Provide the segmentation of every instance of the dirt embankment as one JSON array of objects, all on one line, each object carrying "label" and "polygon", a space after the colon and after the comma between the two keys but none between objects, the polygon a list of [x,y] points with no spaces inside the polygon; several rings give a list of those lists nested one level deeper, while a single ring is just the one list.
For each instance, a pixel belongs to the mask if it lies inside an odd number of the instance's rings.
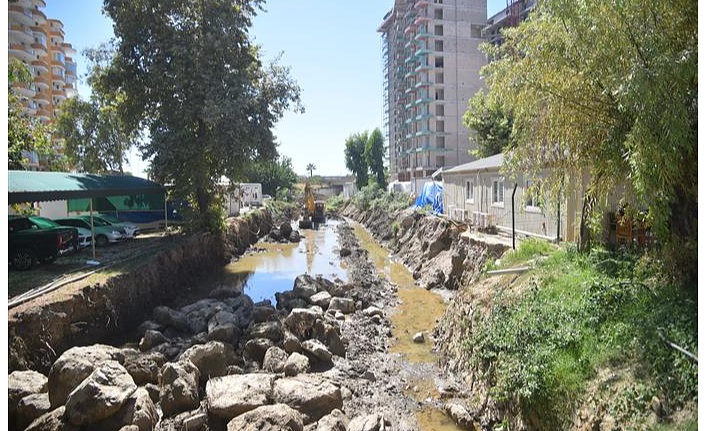
[{"label": "dirt embankment", "polygon": [[129,331],[145,319],[155,306],[171,301],[187,292],[205,272],[221,266],[242,253],[252,244],[270,231],[273,223],[271,215],[266,211],[257,211],[244,218],[229,219],[225,235],[199,234],[187,237],[165,238],[168,243],[166,249],[147,258],[134,269],[108,278],[105,282],[91,284],[91,278],[67,285],[51,293],[50,297],[41,297],[10,310],[8,315],[9,371],[32,369],[46,373],[53,362],[65,351],[74,346],[82,346],[109,340]]}]

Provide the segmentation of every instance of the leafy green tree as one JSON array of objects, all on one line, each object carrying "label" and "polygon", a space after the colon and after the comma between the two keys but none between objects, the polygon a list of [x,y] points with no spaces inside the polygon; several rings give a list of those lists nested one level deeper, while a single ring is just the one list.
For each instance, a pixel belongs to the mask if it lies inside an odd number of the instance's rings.
[{"label": "leafy green tree", "polygon": [[280,190],[291,190],[299,178],[292,168],[291,158],[284,156],[280,156],[276,160],[256,162],[249,166],[247,172],[247,182],[262,183],[262,193],[274,196],[278,196]]},{"label": "leafy green tree", "polygon": [[114,171],[123,172],[123,164],[126,159],[126,153],[137,141],[137,133],[125,131],[115,109],[109,106],[100,106],[96,98],[89,102],[76,97],[64,101],[61,106],[61,111],[55,126],[57,135],[63,139],[65,153],[70,164],[76,169],[82,172],[95,173],[104,173]]},{"label": "leafy green tree", "polygon": [[509,165],[517,172],[531,173],[550,167],[545,185],[559,191],[561,184],[579,183],[581,173],[589,173],[584,202],[584,221],[607,196],[624,186],[624,198],[648,209],[648,219],[661,244],[679,243],[682,255],[696,256],[697,198],[698,48],[697,25],[698,9],[696,1],[650,2],[627,0],[621,2],[550,0],[539,2],[532,18],[505,33],[505,43],[498,47],[486,47],[487,54],[494,59],[484,70],[490,98],[507,112],[513,113],[516,148],[509,155]]},{"label": "leafy green tree", "polygon": [[13,84],[18,83],[27,84],[31,82],[31,74],[29,68],[23,63],[16,59],[11,59],[8,63],[8,83],[10,87],[8,91],[8,170],[27,170],[27,161],[22,152],[35,152],[46,156],[50,151],[50,129],[38,121],[25,113],[22,101],[12,89]]},{"label": "leafy green tree", "polygon": [[346,139],[344,152],[345,154],[345,162],[346,168],[356,176],[356,186],[359,190],[368,184],[368,165],[365,156],[365,150],[368,139],[368,131],[364,132],[351,135]]},{"label": "leafy green tree", "polygon": [[307,164],[306,169],[309,173],[311,178],[313,175],[313,171],[317,169],[316,165],[312,163],[309,163],[310,164]]},{"label": "leafy green tree", "polygon": [[385,189],[386,186],[384,160],[385,152],[384,138],[379,128],[375,128],[366,141],[364,156],[366,163],[380,188]]},{"label": "leafy green tree", "polygon": [[289,75],[289,69],[274,62],[267,67],[262,66],[258,48],[252,44],[248,32],[253,19],[263,0],[212,0],[206,1],[184,0],[130,0],[104,0],[104,11],[113,20],[117,54],[106,71],[94,82],[103,94],[119,93],[117,109],[123,122],[132,129],[147,129],[150,138],[139,146],[143,158],[151,160],[150,173],[156,181],[174,184],[175,194],[192,201],[205,228],[218,229],[217,213],[216,184],[221,177],[238,178],[243,176],[248,165],[256,161],[274,160],[277,156],[272,127],[290,106],[300,109],[300,89]]},{"label": "leafy green tree", "polygon": [[513,123],[512,118],[504,112],[501,105],[491,99],[489,100],[481,90],[469,100],[468,110],[463,114],[463,125],[476,133],[471,136],[471,141],[475,143],[472,153],[475,157],[480,158],[488,157],[502,152],[511,145],[511,138]]}]

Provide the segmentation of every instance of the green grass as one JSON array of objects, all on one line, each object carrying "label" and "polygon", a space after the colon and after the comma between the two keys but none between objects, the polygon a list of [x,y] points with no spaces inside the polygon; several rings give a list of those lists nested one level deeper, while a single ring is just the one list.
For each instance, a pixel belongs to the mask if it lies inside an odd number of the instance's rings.
[{"label": "green grass", "polygon": [[607,367],[629,367],[634,370],[635,380],[613,401],[607,398],[605,408],[628,429],[648,429],[649,402],[653,395],[669,401],[674,408],[696,399],[698,374],[697,365],[681,353],[667,346],[658,336],[659,331],[672,341],[692,352],[697,353],[696,302],[691,290],[678,286],[663,285],[641,275],[639,268],[645,265],[638,257],[597,250],[588,255],[580,254],[570,249],[553,250],[553,246],[531,240],[522,243],[517,252],[505,256],[500,263],[501,267],[519,265],[543,256],[548,256],[528,276],[529,286],[520,296],[498,295],[489,314],[475,316],[474,331],[466,345],[471,352],[471,368],[483,376],[497,399],[510,401],[520,407],[521,414],[531,416],[538,414],[547,429],[563,429],[571,422],[576,403],[584,394],[585,389],[598,370]]}]

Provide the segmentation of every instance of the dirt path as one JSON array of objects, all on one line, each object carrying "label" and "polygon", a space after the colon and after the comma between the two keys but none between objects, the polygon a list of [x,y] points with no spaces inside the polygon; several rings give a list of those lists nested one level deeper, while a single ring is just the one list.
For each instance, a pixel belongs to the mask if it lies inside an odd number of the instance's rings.
[{"label": "dirt path", "polygon": [[[351,282],[357,286],[361,300],[384,311],[384,319],[356,318],[344,327],[343,336],[349,340],[346,365],[361,377],[346,382],[354,395],[345,407],[348,415],[378,413],[391,422],[394,430],[461,430],[442,411],[447,400],[442,399],[442,392],[445,397],[459,392],[460,384],[442,372],[436,363],[422,362],[411,362],[401,353],[391,353],[390,349],[396,342],[394,335],[398,330],[392,327],[391,316],[399,310],[398,287],[388,279],[379,277],[377,270],[367,251],[363,249],[349,224],[342,224],[339,228],[339,236],[342,249],[350,250],[350,255],[346,259],[350,272]],[[427,346],[431,350],[432,341],[427,339]]]}]

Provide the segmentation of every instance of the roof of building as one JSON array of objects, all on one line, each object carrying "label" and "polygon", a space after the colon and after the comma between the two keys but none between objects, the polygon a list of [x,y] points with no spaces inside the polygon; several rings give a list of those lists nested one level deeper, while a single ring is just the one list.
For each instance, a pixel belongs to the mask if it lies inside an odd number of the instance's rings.
[{"label": "roof of building", "polygon": [[444,171],[444,174],[451,174],[475,172],[483,170],[498,169],[503,165],[503,152],[495,155],[477,160],[451,168]]},{"label": "roof of building", "polygon": [[59,172],[15,171],[8,171],[8,203],[37,202],[125,195],[152,194],[162,194],[166,191],[163,186],[152,181],[137,177],[126,175],[100,175]]}]

